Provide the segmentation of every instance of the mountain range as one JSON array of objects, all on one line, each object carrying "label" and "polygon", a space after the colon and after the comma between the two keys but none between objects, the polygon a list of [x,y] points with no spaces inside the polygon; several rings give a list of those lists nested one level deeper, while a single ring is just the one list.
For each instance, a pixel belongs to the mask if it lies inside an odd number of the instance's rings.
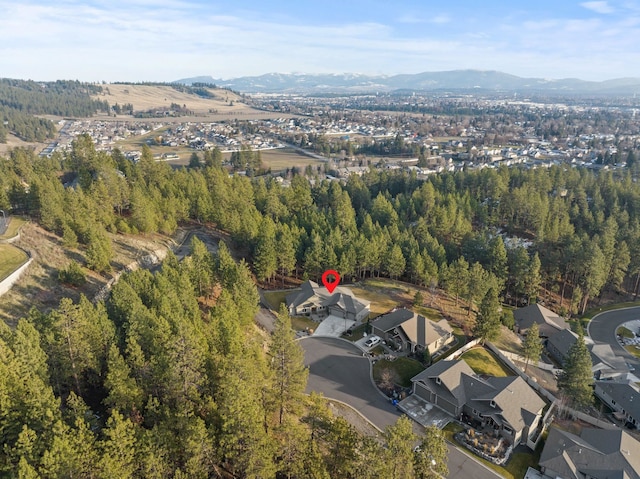
[{"label": "mountain range", "polygon": [[294,74],[271,73],[258,76],[246,76],[226,80],[216,79],[211,76],[201,76],[181,79],[174,82],[189,85],[196,83],[208,83],[246,93],[349,93],[409,91],[455,91],[482,90],[498,92],[530,92],[549,93],[626,95],[640,93],[640,78],[621,78],[603,81],[587,81],[574,78],[557,79],[525,78],[497,71],[465,70],[428,72],[387,76],[377,76],[358,74]]}]

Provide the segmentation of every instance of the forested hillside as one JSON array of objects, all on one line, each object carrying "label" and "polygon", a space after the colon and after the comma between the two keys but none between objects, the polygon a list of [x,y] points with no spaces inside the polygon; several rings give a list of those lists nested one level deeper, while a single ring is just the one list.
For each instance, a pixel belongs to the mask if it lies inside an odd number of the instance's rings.
[{"label": "forested hillside", "polygon": [[43,141],[54,136],[55,132],[55,125],[49,120],[37,117],[33,115],[46,115],[88,117],[100,110],[109,112],[109,105],[105,102],[94,100],[89,96],[100,91],[102,87],[75,81],[40,82],[6,79],[0,79],[0,126],[0,142],[5,142],[7,132],[12,132],[24,141]]},{"label": "forested hillside", "polygon": [[[497,296],[516,302],[535,301],[543,290],[558,293],[561,309],[581,310],[605,292],[637,293],[640,267],[640,189],[630,174],[558,168],[531,170],[505,168],[434,176],[423,182],[409,174],[373,171],[342,184],[317,179],[314,186],[303,176],[295,176],[288,187],[273,179],[232,176],[222,167],[220,151],[206,152],[200,165],[176,170],[154,160],[147,146],[135,165],[118,152],[97,152],[89,136],[79,136],[69,154],[43,158],[18,148],[0,162],[0,209],[29,216],[60,237],[63,244],[84,249],[87,267],[107,275],[112,266],[111,234],[173,232],[184,219],[207,223],[227,232],[236,246],[249,253],[250,263],[234,263],[223,242],[214,257],[196,240],[191,256],[179,263],[171,256],[158,274],[140,271],[125,275],[115,286],[107,304],[65,300],[52,312],[33,311],[12,330],[3,328],[0,343],[0,434],[5,445],[0,454],[0,468],[9,477],[424,477],[424,457],[411,449],[414,439],[404,421],[385,434],[398,448],[382,448],[380,443],[360,436],[341,419],[331,418],[322,402],[301,400],[306,376],[285,310],[281,313],[277,332],[266,340],[253,325],[258,299],[252,274],[268,283],[278,274],[317,278],[325,268],[337,269],[346,280],[371,276],[388,276],[447,291],[471,306],[497,302]],[[75,265],[60,280],[72,278],[82,269]],[[500,231],[518,241],[504,241]]]},{"label": "forested hillside", "polygon": [[126,233],[173,232],[181,221],[188,219],[209,223],[229,233],[235,244],[248,251],[257,280],[271,282],[277,274],[304,276],[317,279],[326,268],[337,269],[346,280],[382,275],[426,286],[440,286],[469,303],[477,305],[491,286],[506,300],[520,304],[535,300],[544,292],[555,293],[561,310],[579,312],[606,293],[638,293],[640,273],[640,189],[629,171],[594,173],[588,170],[556,167],[533,170],[500,168],[433,176],[424,182],[407,173],[372,171],[362,177],[352,176],[346,184],[318,180],[313,188],[305,177],[294,176],[289,187],[269,178],[231,177],[222,166],[219,152],[206,152],[203,167],[173,170],[165,164],[155,162],[146,147],[141,160],[135,165],[118,153],[96,152],[89,137],[77,138],[73,149],[66,157],[38,158],[22,150],[14,150],[8,161],[0,162],[0,208],[30,215],[69,244],[87,247],[88,266],[98,271],[110,270],[110,246],[107,231]]}]

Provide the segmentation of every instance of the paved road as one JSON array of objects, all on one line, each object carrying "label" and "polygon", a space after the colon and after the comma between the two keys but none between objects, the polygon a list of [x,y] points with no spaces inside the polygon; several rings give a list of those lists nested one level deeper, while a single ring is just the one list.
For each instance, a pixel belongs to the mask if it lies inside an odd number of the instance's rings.
[{"label": "paved road", "polygon": [[[309,337],[301,340],[301,345],[305,351],[305,364],[310,367],[307,392],[314,391],[323,393],[327,397],[345,402],[361,413],[380,429],[395,423],[400,414],[380,393],[372,383],[370,377],[370,364],[368,359],[362,356],[362,351],[355,346],[343,340],[332,338]],[[502,477],[449,444],[449,477],[453,479],[497,479]]]},{"label": "paved road", "polygon": [[587,331],[591,339],[596,343],[606,343],[611,345],[611,347],[616,354],[624,357],[627,362],[634,366],[636,371],[640,371],[640,360],[629,353],[618,343],[615,333],[617,328],[622,324],[629,321],[640,319],[640,307],[628,308],[610,311],[596,315],[591,321],[588,326]]}]

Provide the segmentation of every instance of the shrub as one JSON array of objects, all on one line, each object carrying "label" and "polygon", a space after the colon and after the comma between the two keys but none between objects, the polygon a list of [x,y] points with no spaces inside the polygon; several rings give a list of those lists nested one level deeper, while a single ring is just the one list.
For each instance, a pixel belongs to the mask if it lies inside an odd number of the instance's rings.
[{"label": "shrub", "polygon": [[58,278],[62,283],[67,284],[71,286],[78,287],[82,285],[86,282],[86,277],[83,271],[81,266],[75,261],[71,261],[67,268],[59,270]]}]

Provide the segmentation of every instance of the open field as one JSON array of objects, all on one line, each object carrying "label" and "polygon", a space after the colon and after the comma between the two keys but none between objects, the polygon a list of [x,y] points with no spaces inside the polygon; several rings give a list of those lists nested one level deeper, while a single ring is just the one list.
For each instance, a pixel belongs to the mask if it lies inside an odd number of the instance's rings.
[{"label": "open field", "polygon": [[28,260],[27,254],[22,250],[10,244],[0,244],[0,281],[2,281]]},{"label": "open field", "polygon": [[271,168],[273,172],[284,170],[288,168],[296,167],[302,170],[308,165],[312,165],[314,167],[321,166],[326,163],[308,156],[303,155],[290,148],[277,148],[279,149],[262,150],[261,153],[262,160],[266,168]]},{"label": "open field", "polygon": [[251,109],[241,102],[241,97],[234,93],[223,89],[207,89],[215,97],[206,98],[176,90],[170,86],[164,86],[124,84],[108,84],[102,86],[103,90],[102,94],[92,96],[100,100],[107,100],[110,105],[131,103],[136,111],[143,111],[163,107],[169,107],[173,103],[184,106],[197,114],[202,113],[206,114],[213,110],[217,110],[221,113],[226,113],[232,111],[239,112],[245,109]]},{"label": "open field", "polygon": [[[115,84],[103,85],[103,93],[92,97],[102,101],[106,100],[110,105],[131,103],[136,111],[152,110],[157,108],[168,107],[173,103],[179,104],[194,112],[194,116],[180,117],[169,117],[145,119],[145,121],[160,121],[164,123],[172,123],[186,121],[222,121],[236,118],[249,120],[254,119],[265,119],[277,117],[291,117],[296,115],[290,115],[257,110],[242,102],[242,97],[228,90],[208,88],[215,98],[205,98],[176,90],[170,86],[151,85]],[[101,115],[100,119],[111,119],[119,121],[132,118],[127,115],[118,115],[117,117]]]},{"label": "open field", "polygon": [[469,366],[473,369],[476,374],[500,377],[512,376],[515,374],[500,362],[491,352],[483,348],[477,347],[465,352],[460,358],[466,361]]},{"label": "open field", "polygon": [[10,150],[21,147],[22,148],[32,149],[38,152],[42,150],[46,145],[45,143],[33,142],[26,142],[12,134],[8,132],[7,137],[7,143],[0,143],[0,156],[6,156]]}]

